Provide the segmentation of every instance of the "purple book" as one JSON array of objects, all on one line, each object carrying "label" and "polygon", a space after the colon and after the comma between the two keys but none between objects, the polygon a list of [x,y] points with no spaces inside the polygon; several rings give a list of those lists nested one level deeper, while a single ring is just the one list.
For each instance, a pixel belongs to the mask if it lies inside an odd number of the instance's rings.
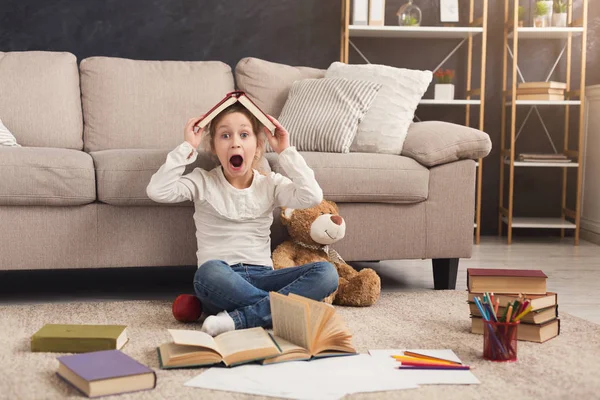
[{"label": "purple book", "polygon": [[[69,382],[74,383],[69,377],[69,371],[80,377],[89,384],[94,382],[130,376],[132,377],[147,374],[151,374],[152,380],[146,380],[145,389],[151,389],[155,387],[156,383],[156,375],[153,370],[135,360],[119,350],[107,350],[57,357],[58,361],[67,369],[66,373],[61,373],[61,367],[59,366],[59,374]],[[135,384],[136,390],[144,389]],[[78,389],[86,392],[83,387]],[[153,384],[149,387],[148,382]],[[90,393],[85,393],[89,395],[94,396]]]}]

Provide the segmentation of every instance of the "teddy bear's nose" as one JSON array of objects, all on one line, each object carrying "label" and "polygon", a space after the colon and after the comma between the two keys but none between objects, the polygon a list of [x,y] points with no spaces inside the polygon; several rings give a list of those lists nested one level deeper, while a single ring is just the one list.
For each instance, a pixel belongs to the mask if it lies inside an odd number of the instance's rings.
[{"label": "teddy bear's nose", "polygon": [[337,225],[341,225],[343,221],[342,217],[336,215],[332,215],[331,218],[332,222],[333,222]]}]

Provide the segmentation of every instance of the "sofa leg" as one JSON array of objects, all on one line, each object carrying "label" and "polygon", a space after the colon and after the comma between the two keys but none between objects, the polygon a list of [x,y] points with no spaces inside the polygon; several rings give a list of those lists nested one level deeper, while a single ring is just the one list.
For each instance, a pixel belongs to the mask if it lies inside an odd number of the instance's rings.
[{"label": "sofa leg", "polygon": [[457,272],[458,268],[459,260],[458,258],[449,258],[445,259],[432,259],[433,268],[434,282],[434,286],[435,290],[442,290],[449,289],[454,290],[456,286]]}]

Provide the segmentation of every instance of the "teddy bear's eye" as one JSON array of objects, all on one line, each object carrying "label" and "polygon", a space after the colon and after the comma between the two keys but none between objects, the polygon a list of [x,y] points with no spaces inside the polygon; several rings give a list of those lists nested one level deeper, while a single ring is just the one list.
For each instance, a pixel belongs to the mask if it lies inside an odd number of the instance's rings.
[{"label": "teddy bear's eye", "polygon": [[320,215],[324,215],[324,212],[320,212]]}]

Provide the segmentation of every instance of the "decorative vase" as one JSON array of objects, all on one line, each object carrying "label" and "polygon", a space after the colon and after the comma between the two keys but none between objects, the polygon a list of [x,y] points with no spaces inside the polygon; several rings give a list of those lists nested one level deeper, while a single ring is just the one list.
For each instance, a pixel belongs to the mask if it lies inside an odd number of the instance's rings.
[{"label": "decorative vase", "polygon": [[454,100],[454,94],[455,88],[454,84],[443,83],[445,84],[436,83],[434,87],[434,100],[442,100],[446,101],[449,100]]},{"label": "decorative vase", "polygon": [[567,13],[554,13],[552,16],[552,26],[557,27],[566,27],[567,25]]},{"label": "decorative vase", "polygon": [[421,23],[422,13],[419,7],[413,4],[413,0],[408,0],[408,2],[399,8],[397,12],[398,20],[398,24],[401,26],[420,26]]},{"label": "decorative vase", "polygon": [[541,0],[543,1],[538,0],[537,3],[544,3],[547,11],[543,16],[545,19],[544,25],[541,27],[548,27],[552,26],[552,18],[554,2],[553,0]]},{"label": "decorative vase", "polygon": [[535,16],[534,19],[534,27],[539,28],[544,28],[548,26],[547,24],[547,20],[546,16],[542,15],[540,16]]}]

